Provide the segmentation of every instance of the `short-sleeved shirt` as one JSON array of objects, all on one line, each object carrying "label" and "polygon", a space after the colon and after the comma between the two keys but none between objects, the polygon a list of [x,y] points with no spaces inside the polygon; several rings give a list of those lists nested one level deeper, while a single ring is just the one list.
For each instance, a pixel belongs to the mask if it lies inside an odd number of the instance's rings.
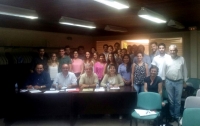
[{"label": "short-sleeved shirt", "polygon": [[131,72],[127,72],[127,68],[123,62],[122,64],[120,64],[118,68],[118,72],[122,77],[124,79],[127,81],[131,80]]},{"label": "short-sleeved shirt", "polygon": [[73,84],[77,84],[77,79],[74,73],[70,72],[69,71],[67,76],[64,76],[62,72],[60,74],[59,72],[54,80],[53,84],[62,85],[64,87],[68,87],[68,86]]},{"label": "short-sleeved shirt", "polygon": [[100,81],[103,77],[104,73],[102,72],[104,72],[105,64],[99,63],[101,62],[96,62],[94,65],[94,73],[96,73]]},{"label": "short-sleeved shirt", "polygon": [[71,64],[71,60],[69,56],[65,56],[64,58],[60,58],[59,61],[59,66],[58,71],[61,72],[61,68],[63,64]]},{"label": "short-sleeved shirt", "polygon": [[79,84],[90,84],[88,85],[93,84],[99,83],[98,82],[98,76],[94,73],[90,76],[89,76],[85,73],[81,75],[80,79]]},{"label": "short-sleeved shirt", "polygon": [[144,80],[144,83],[147,83],[147,88],[148,92],[153,92],[158,93],[158,84],[162,82],[162,81],[161,77],[157,76],[156,77],[151,85],[151,80],[149,75],[148,78],[147,76]]},{"label": "short-sleeved shirt", "polygon": [[82,71],[83,64],[83,60],[81,59],[72,59],[72,72],[75,73],[81,73]]}]

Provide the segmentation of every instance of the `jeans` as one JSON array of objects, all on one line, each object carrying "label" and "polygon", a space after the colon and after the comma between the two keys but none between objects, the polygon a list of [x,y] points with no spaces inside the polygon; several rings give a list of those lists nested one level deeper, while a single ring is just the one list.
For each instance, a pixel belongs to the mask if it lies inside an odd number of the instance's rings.
[{"label": "jeans", "polygon": [[176,81],[172,81],[168,79],[166,79],[166,83],[165,84],[168,95],[170,105],[169,110],[170,108],[170,113],[173,118],[179,118],[180,116],[181,100],[183,85],[183,80]]},{"label": "jeans", "polygon": [[142,84],[134,84],[134,87],[138,94],[139,93],[144,91],[144,85]]}]

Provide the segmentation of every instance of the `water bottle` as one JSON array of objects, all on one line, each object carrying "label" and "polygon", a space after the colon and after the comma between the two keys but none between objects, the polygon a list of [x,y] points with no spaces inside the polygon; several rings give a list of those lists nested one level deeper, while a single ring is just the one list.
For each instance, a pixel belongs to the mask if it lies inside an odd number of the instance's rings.
[{"label": "water bottle", "polygon": [[107,90],[109,90],[110,86],[109,82],[107,82],[106,87],[107,85]]},{"label": "water bottle", "polygon": [[18,84],[16,82],[15,87],[15,91],[17,94],[18,90]]},{"label": "water bottle", "polygon": [[99,82],[97,82],[96,85],[96,89],[100,88],[99,87]]}]

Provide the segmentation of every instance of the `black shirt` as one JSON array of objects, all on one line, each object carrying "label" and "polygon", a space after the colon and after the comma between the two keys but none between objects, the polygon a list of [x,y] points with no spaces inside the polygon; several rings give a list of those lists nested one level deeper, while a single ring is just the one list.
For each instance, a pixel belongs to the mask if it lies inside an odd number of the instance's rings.
[{"label": "black shirt", "polygon": [[153,92],[158,93],[158,84],[162,82],[162,81],[161,77],[157,76],[156,77],[151,85],[150,86],[151,81],[150,76],[146,77],[144,80],[144,82],[147,83],[147,88],[148,92]]}]

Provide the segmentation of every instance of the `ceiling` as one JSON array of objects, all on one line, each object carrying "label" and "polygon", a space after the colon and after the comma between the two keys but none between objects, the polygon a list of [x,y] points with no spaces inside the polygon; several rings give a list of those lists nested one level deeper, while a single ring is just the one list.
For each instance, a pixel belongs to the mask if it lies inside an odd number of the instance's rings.
[{"label": "ceiling", "polygon": [[[158,13],[164,16],[168,21],[171,19],[175,20],[183,24],[186,28],[182,30],[188,31],[188,27],[195,26],[200,28],[200,15],[199,17],[200,9],[200,0],[127,0],[130,5],[130,8],[125,10],[118,10],[99,3],[92,0],[0,0],[0,4],[8,5],[23,8],[35,10],[39,14],[39,19],[35,20],[24,19],[15,17],[0,15],[0,27],[23,29],[54,32],[67,33],[86,35],[98,36],[107,35],[120,35],[138,33],[152,33],[178,31],[183,31],[178,29],[167,26],[167,24],[158,24],[147,21],[138,17],[137,14],[141,7],[145,7]],[[61,16],[63,16],[94,22],[97,28],[92,30],[91,29],[81,28],[71,26],[61,25],[58,22]],[[107,25],[111,25],[123,27],[128,29],[128,32],[124,33],[105,31],[104,28]]]}]

